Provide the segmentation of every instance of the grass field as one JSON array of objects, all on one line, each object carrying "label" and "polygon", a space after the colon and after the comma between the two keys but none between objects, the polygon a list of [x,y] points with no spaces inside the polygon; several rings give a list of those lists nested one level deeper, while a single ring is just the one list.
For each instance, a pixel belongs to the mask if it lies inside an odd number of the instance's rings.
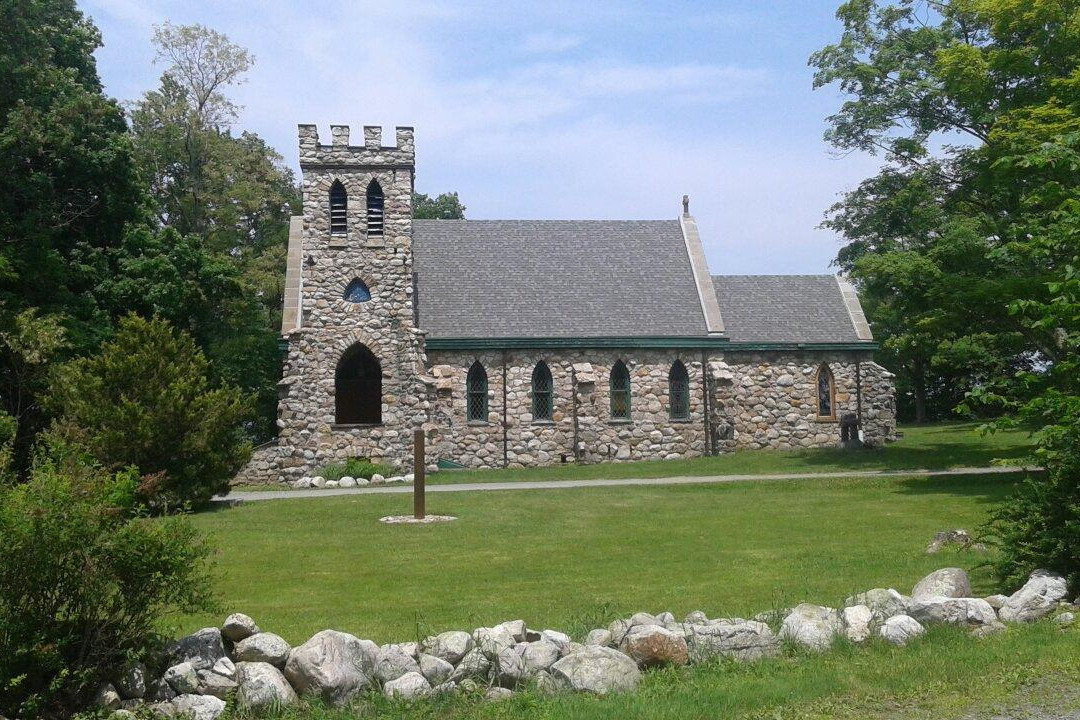
[{"label": "grass field", "polygon": [[971,422],[953,422],[930,425],[902,426],[900,440],[881,449],[858,451],[835,449],[817,449],[793,451],[745,450],[719,456],[665,461],[651,461],[509,469],[463,470],[445,471],[429,476],[430,483],[499,482],[519,480],[560,480],[609,478],[825,472],[852,470],[906,470],[988,466],[996,461],[1011,464],[1020,464],[1031,451],[1027,433],[1012,431],[984,434],[979,432],[980,424]]},{"label": "grass field", "polygon": [[[411,500],[407,495],[350,496],[251,503],[196,515],[193,521],[214,536],[219,546],[219,587],[223,610],[244,612],[295,644],[320,629],[337,628],[382,642],[410,640],[431,630],[477,627],[520,617],[532,625],[582,632],[621,613],[670,610],[680,615],[697,608],[712,616],[749,614],[805,600],[833,604],[855,591],[877,586],[895,586],[905,591],[929,571],[950,563],[972,568],[981,558],[973,554],[927,556],[922,552],[935,531],[954,527],[975,528],[1016,479],[991,476],[966,478],[807,480],[733,484],[440,494],[429,497],[429,513],[458,515],[454,523],[424,526],[385,526],[377,518],[409,511]],[[216,617],[185,618],[185,629],[221,621]],[[973,574],[980,591],[992,589],[978,572]]]}]

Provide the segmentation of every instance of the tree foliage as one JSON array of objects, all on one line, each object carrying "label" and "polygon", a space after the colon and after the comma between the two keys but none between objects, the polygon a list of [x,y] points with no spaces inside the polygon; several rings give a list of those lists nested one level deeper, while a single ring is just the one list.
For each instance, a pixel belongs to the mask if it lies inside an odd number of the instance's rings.
[{"label": "tree foliage", "polygon": [[1026,173],[997,161],[1017,152],[1017,142],[1038,144],[1080,126],[1074,107],[1080,43],[1075,0],[901,0],[897,2],[850,0],[837,11],[844,28],[840,41],[812,55],[816,87],[836,83],[850,97],[829,120],[828,140],[841,151],[858,150],[884,154],[886,165],[830,210],[825,225],[842,233],[847,241],[836,262],[858,282],[878,336],[883,340],[882,360],[898,372],[902,410],[920,420],[949,413],[968,392],[1001,375],[1027,371],[1045,359],[1057,360],[1053,339],[1044,329],[1023,324],[1008,308],[1017,299],[1044,299],[1054,264],[1003,250],[1024,241],[1022,215],[1032,210],[1024,201]]},{"label": "tree foliage", "polygon": [[142,499],[158,509],[205,504],[213,495],[226,490],[233,475],[247,459],[250,448],[239,429],[250,414],[250,399],[235,387],[211,385],[209,363],[189,335],[173,330],[167,321],[130,315],[121,320],[116,334],[96,354],[73,361],[57,369],[48,399],[58,418],[57,432],[85,449],[107,469],[116,470],[132,465],[149,480],[140,491]]},{"label": "tree foliage", "polygon": [[423,193],[413,193],[413,214],[415,219],[464,219],[466,207],[461,203],[457,192],[445,192],[433,198]]}]

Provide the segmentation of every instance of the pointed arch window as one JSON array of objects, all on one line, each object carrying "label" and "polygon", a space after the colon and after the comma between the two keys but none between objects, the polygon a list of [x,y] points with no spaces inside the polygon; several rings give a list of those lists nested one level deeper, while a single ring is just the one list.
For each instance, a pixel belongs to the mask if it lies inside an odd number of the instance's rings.
[{"label": "pointed arch window", "polygon": [[622,360],[618,360],[611,369],[609,381],[610,389],[610,411],[612,420],[631,420],[631,399],[630,376],[628,369]]},{"label": "pointed arch window", "polygon": [[348,302],[355,303],[363,303],[371,300],[371,294],[367,285],[361,279],[357,278],[351,281],[346,288],[343,294],[343,299]]},{"label": "pointed arch window", "polygon": [[669,417],[674,420],[684,420],[689,418],[690,414],[689,377],[685,365],[679,360],[675,360],[669,372]]},{"label": "pointed arch window", "polygon": [[345,235],[347,231],[347,196],[345,188],[340,181],[335,180],[331,186],[329,194],[329,204],[330,230],[332,235]]},{"label": "pointed arch window", "polygon": [[835,380],[830,368],[827,364],[823,364],[818,368],[815,381],[817,416],[823,419],[836,419],[835,389]]},{"label": "pointed arch window", "polygon": [[553,381],[551,373],[546,363],[542,360],[535,366],[532,376],[532,413],[534,421],[551,421],[553,417]]},{"label": "pointed arch window", "polygon": [[384,196],[382,188],[378,181],[373,179],[367,188],[366,203],[367,232],[368,236],[382,236],[384,228]]},{"label": "pointed arch window", "polygon": [[467,375],[467,421],[472,422],[486,422],[488,418],[488,377],[482,364],[477,360],[471,366]]}]

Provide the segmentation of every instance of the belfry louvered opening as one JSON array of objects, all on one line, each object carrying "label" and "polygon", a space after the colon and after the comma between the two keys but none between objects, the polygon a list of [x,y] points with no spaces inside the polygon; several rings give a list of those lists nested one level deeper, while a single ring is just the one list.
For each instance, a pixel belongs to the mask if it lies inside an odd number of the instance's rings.
[{"label": "belfry louvered opening", "polygon": [[377,180],[372,180],[367,189],[366,203],[367,213],[367,234],[370,236],[379,236],[383,235],[384,225],[384,195],[381,187]]},{"label": "belfry louvered opening", "polygon": [[347,232],[347,195],[344,187],[340,181],[336,181],[331,186],[329,196],[330,230],[332,235],[345,235]]}]

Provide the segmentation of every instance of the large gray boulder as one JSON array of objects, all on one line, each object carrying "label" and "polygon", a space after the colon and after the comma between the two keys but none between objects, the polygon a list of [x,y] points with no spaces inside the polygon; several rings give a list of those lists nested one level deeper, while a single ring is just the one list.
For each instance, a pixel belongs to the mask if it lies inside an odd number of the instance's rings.
[{"label": "large gray boulder", "polygon": [[521,620],[513,620],[501,623],[493,628],[496,630],[504,630],[509,633],[515,642],[521,642],[526,640],[527,629],[525,621]]},{"label": "large gray boulder", "polygon": [[717,620],[706,623],[688,626],[687,639],[691,659],[696,663],[715,657],[728,657],[743,661],[753,661],[766,657],[776,657],[781,651],[779,639],[766,624],[755,621],[731,622],[724,620]]},{"label": "large gray boulder", "polygon": [[259,628],[252,618],[242,613],[233,613],[227,617],[222,626],[221,632],[224,637],[233,642],[237,642],[253,635],[261,632]]},{"label": "large gray boulder", "polygon": [[296,693],[279,669],[270,663],[258,661],[252,662],[242,661],[237,664],[237,703],[240,708],[257,712],[293,704],[297,699]]},{"label": "large gray boulder", "polygon": [[191,661],[185,661],[167,668],[162,678],[174,689],[177,694],[193,694],[198,692],[198,678],[196,669]]},{"label": "large gray boulder", "polygon": [[252,635],[237,643],[233,649],[233,659],[237,662],[261,662],[268,663],[280,669],[285,667],[291,648],[285,640],[274,633],[263,632]]},{"label": "large gray boulder", "polygon": [[347,633],[331,630],[324,630],[316,634],[303,644],[292,650],[284,668],[284,676],[298,693],[317,696],[332,705],[341,705],[348,702],[370,685],[375,647],[371,641],[364,641]]},{"label": "large gray boulder", "polygon": [[511,631],[502,625],[492,628],[476,628],[472,635],[475,647],[489,656],[493,656],[503,649],[514,646],[515,640]]},{"label": "large gray boulder", "polygon": [[998,622],[997,612],[984,600],[979,598],[969,598],[932,597],[924,599],[913,599],[907,614],[922,624],[949,624],[965,626],[974,626],[991,625]]},{"label": "large gray boulder", "polygon": [[458,662],[449,680],[460,684],[464,680],[486,681],[490,675],[491,667],[491,657],[477,648],[473,648]]},{"label": "large gray boulder", "polygon": [[210,669],[218,659],[226,656],[222,639],[221,631],[215,627],[202,628],[193,634],[180,639],[169,648],[168,653],[172,666],[184,662],[190,662],[195,669]]},{"label": "large gray boulder", "polygon": [[843,624],[839,614],[835,609],[806,603],[802,603],[794,608],[784,620],[779,635],[813,651],[823,651],[829,649],[837,637],[843,630]]},{"label": "large gray boulder", "polygon": [[667,665],[686,665],[689,659],[687,642],[684,636],[657,624],[632,626],[620,644],[620,650],[635,661],[641,668],[656,667]]},{"label": "large gray boulder", "polygon": [[98,689],[94,696],[93,705],[98,708],[106,710],[115,710],[121,706],[121,698],[115,687],[110,683],[104,683]]},{"label": "large gray boulder", "polygon": [[175,716],[188,717],[194,720],[215,720],[224,711],[226,704],[224,700],[214,696],[193,694],[182,694],[171,701]]},{"label": "large gray boulder", "polygon": [[590,631],[585,638],[585,645],[611,646],[613,639],[612,634],[609,630],[600,628]]},{"label": "large gray boulder", "polygon": [[514,688],[529,676],[529,672],[523,659],[522,653],[513,647],[504,647],[496,653],[492,661],[492,669],[495,682],[503,688]]},{"label": "large gray boulder", "polygon": [[426,696],[432,693],[432,687],[420,672],[410,672],[384,684],[384,692],[387,698],[394,698],[407,700]]},{"label": "large gray boulder", "polygon": [[420,667],[416,660],[400,646],[395,644],[388,644],[380,647],[375,659],[375,675],[384,683],[394,680],[409,672],[420,672]]},{"label": "large gray boulder", "polygon": [[641,672],[632,658],[615,649],[598,646],[587,646],[582,650],[564,657],[551,666],[550,673],[559,687],[576,691],[604,694],[615,692],[632,690],[637,687],[641,677]]},{"label": "large gray boulder", "polygon": [[1067,588],[1065,579],[1060,575],[1043,570],[1033,572],[1026,584],[1019,590],[1011,595],[1000,610],[1000,619],[1009,622],[1032,622],[1043,618],[1052,613],[1060,601],[1066,598]]},{"label": "large gray boulder", "polygon": [[870,609],[876,623],[882,623],[889,618],[901,614],[906,614],[911,599],[903,595],[894,589],[875,588],[845,599],[845,608],[857,605],[865,605]]},{"label": "large gray boulder", "polygon": [[913,600],[923,600],[934,597],[957,598],[968,598],[972,596],[972,590],[968,576],[963,569],[954,567],[940,569],[931,573],[918,582],[913,589],[911,596]]},{"label": "large gray boulder", "polygon": [[423,644],[423,651],[455,665],[474,647],[475,643],[471,635],[462,631],[448,631],[426,639]]},{"label": "large gray boulder", "polygon": [[912,617],[905,615],[897,615],[886,620],[879,630],[880,635],[885,641],[898,646],[903,646],[924,633],[926,631],[921,624]]}]

